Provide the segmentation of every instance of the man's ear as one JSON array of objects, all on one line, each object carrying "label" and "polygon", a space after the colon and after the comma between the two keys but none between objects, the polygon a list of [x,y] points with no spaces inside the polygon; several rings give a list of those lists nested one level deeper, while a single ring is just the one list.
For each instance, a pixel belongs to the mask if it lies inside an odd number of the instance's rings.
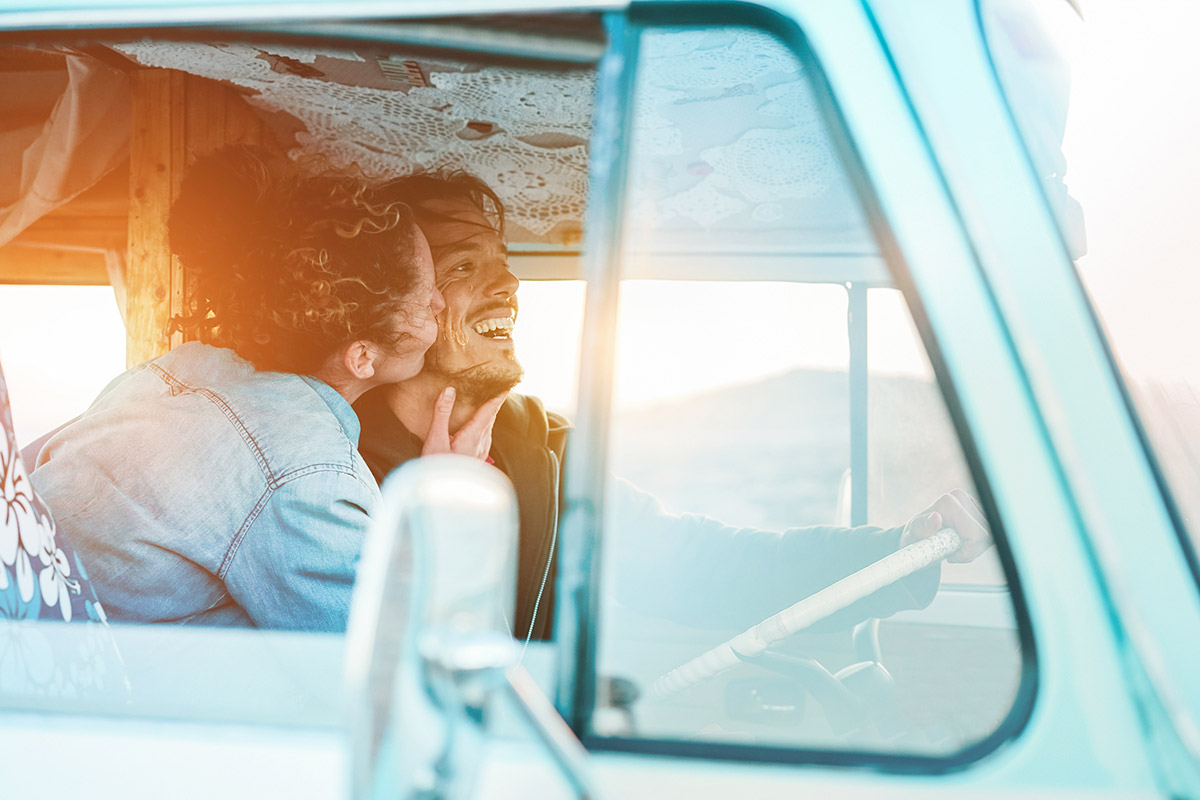
[{"label": "man's ear", "polygon": [[371,343],[361,340],[357,340],[345,346],[342,356],[343,365],[351,375],[360,380],[367,380],[373,377],[375,373],[375,350]]}]

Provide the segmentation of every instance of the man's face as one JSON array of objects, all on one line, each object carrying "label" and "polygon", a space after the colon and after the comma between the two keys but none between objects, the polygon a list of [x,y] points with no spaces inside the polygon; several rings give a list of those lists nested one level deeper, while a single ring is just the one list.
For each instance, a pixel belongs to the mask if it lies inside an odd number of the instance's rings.
[{"label": "man's face", "polygon": [[464,399],[479,403],[511,388],[521,379],[522,369],[515,356],[512,332],[517,313],[516,291],[520,283],[507,267],[505,244],[486,218],[468,199],[430,200],[421,205],[422,228],[429,242],[433,254],[437,286],[445,300],[445,309],[438,316],[438,337],[426,356],[423,374],[432,375],[453,386]]}]

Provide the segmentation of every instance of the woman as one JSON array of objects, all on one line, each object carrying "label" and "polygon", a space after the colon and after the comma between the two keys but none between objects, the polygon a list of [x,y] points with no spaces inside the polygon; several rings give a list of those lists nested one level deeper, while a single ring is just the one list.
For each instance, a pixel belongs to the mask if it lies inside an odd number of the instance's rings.
[{"label": "woman", "polygon": [[[437,333],[435,317],[445,304],[435,284],[429,248],[405,204],[375,200],[371,186],[358,177],[329,172],[306,176],[297,165],[242,146],[221,151],[193,165],[172,208],[169,229],[172,248],[187,270],[195,290],[191,313],[172,322],[196,339],[117,377],[85,413],[46,442],[32,480],[88,566],[111,619],[341,631],[345,625],[359,548],[380,492],[357,451],[359,424],[350,404],[368,389],[417,374]],[[450,451],[485,457],[499,397],[452,437],[447,432],[454,393],[445,391],[425,453]]]}]

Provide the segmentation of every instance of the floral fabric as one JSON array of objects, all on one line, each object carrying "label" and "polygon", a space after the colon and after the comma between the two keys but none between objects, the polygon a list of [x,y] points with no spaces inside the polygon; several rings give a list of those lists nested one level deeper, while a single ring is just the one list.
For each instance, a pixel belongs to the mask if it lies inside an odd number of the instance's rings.
[{"label": "floral fabric", "polygon": [[[71,696],[110,684],[125,685],[120,660],[107,625],[105,613],[92,588],[83,564],[71,547],[57,532],[52,514],[33,490],[15,439],[5,381],[0,370],[0,517],[0,697],[23,694]],[[62,638],[52,629],[26,623],[40,621],[93,623],[97,628],[93,636]]]}]

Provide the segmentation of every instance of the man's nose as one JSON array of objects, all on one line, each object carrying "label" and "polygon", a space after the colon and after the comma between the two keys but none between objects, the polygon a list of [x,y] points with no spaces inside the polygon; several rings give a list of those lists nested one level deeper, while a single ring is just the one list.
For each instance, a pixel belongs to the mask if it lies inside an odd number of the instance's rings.
[{"label": "man's nose", "polygon": [[439,289],[435,285],[431,299],[430,306],[433,315],[435,316],[439,314],[445,309],[446,305],[444,297]]},{"label": "man's nose", "polygon": [[506,265],[493,268],[489,277],[489,284],[488,288],[491,294],[498,296],[510,297],[516,294],[519,284],[519,280]]}]

